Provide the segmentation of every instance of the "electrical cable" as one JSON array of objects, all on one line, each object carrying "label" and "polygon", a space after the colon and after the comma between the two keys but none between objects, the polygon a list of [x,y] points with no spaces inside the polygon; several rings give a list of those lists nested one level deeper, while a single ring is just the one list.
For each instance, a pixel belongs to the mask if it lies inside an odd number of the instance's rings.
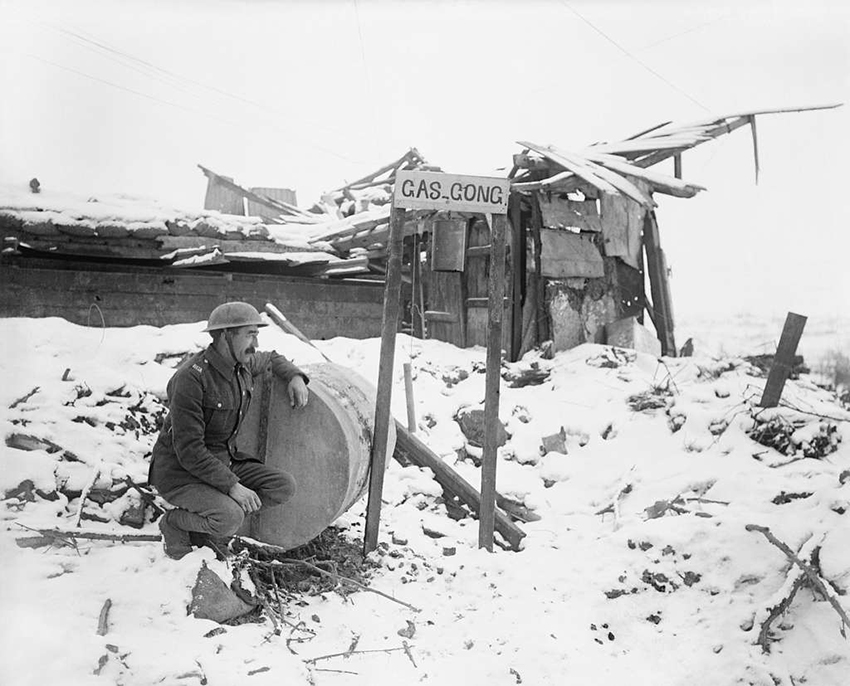
[{"label": "electrical cable", "polygon": [[709,108],[704,105],[682,89],[670,81],[654,69],[638,58],[599,28],[571,6],[566,0],[561,0],[561,4],[597,33],[628,57],[673,89],[685,97],[705,111],[710,112]]}]

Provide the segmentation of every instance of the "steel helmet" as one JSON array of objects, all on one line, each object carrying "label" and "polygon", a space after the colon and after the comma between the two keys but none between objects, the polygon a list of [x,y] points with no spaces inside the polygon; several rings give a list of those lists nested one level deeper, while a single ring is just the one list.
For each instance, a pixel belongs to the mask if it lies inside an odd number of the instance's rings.
[{"label": "steel helmet", "polygon": [[263,321],[257,309],[248,303],[236,301],[222,304],[213,309],[209,317],[207,326],[203,332],[207,332],[253,325],[260,327],[267,326],[267,323]]}]

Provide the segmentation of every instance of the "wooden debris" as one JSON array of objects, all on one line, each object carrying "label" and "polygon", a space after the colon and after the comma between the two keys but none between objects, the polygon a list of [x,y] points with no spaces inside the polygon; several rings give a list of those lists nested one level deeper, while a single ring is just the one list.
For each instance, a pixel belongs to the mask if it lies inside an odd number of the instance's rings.
[{"label": "wooden debris", "polygon": [[531,368],[518,371],[507,371],[502,374],[503,378],[511,388],[518,388],[543,384],[549,379],[550,373],[549,369],[541,369],[533,362]]},{"label": "wooden debris", "polygon": [[506,497],[496,492],[496,505],[510,517],[515,520],[525,522],[539,521],[542,517],[521,503],[512,499]]},{"label": "wooden debris", "polygon": [[109,627],[108,622],[109,614],[112,604],[111,599],[107,599],[104,603],[99,615],[98,626],[96,632],[98,636],[106,636]]},{"label": "wooden debris", "polygon": [[550,452],[567,453],[566,440],[566,433],[562,425],[558,433],[542,437],[540,452],[544,455]]},{"label": "wooden debris", "polygon": [[49,453],[54,453],[63,449],[60,446],[49,440],[39,438],[35,436],[27,434],[13,433],[6,437],[6,445],[12,448],[26,451],[43,450]]}]

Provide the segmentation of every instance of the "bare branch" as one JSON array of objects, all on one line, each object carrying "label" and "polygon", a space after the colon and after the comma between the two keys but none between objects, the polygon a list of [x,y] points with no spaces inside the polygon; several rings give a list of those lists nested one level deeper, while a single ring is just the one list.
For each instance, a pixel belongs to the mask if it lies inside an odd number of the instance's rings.
[{"label": "bare branch", "polygon": [[762,533],[772,544],[778,548],[796,565],[803,571],[807,579],[823,596],[837,612],[842,621],[841,632],[846,637],[845,627],[850,627],[850,620],[844,610],[835,597],[835,593],[813,568],[802,561],[789,546],[775,537],[767,527],[749,524],[745,527],[747,531],[756,531]]}]

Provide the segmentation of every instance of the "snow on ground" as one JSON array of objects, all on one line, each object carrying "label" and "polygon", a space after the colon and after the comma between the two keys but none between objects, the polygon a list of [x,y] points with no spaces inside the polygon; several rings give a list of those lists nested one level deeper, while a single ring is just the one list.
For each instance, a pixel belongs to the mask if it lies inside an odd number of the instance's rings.
[{"label": "snow on ground", "polygon": [[[177,562],[165,558],[160,543],[82,542],[79,553],[67,548],[21,549],[15,543],[25,528],[73,527],[79,503],[63,495],[129,476],[144,482],[153,435],[135,426],[156,413],[178,354],[207,344],[200,324],[122,329],[85,328],[54,319],[4,319],[0,341],[0,402],[3,435],[27,434],[59,445],[30,451],[0,446],[0,514],[0,602],[5,620],[0,631],[0,684],[283,684],[556,684],[845,685],[850,682],[850,650],[837,611],[807,588],[798,593],[787,612],[775,621],[769,655],[755,642],[768,610],[780,600],[790,567],[785,554],[746,524],[761,525],[805,556],[818,545],[820,569],[846,611],[850,611],[850,448],[847,441],[849,412],[807,376],[788,382],[782,400],[794,407],[758,412],[764,380],[741,358],[660,359],[604,346],[585,345],[544,360],[536,351],[503,369],[509,379],[533,368],[550,373],[544,383],[515,388],[502,382],[500,415],[510,438],[499,451],[498,490],[540,516],[520,526],[527,532],[522,552],[478,550],[475,519],[450,520],[429,471],[389,464],[374,587],[418,608],[418,613],[371,593],[309,597],[289,611],[316,634],[309,641],[287,642],[287,630],[277,637],[269,624],[242,624],[214,634],[215,623],[186,616],[192,586],[202,559],[227,580],[227,566],[202,549]],[[419,437],[476,486],[481,479],[475,456],[453,416],[462,408],[483,408],[485,352],[398,336],[392,412],[406,421],[402,363],[412,362]],[[380,341],[339,339],[316,343],[328,357],[376,381]],[[300,364],[323,361],[318,352],[269,326],[261,335],[261,347],[278,349]],[[772,421],[795,428],[783,453],[755,442],[746,432]],[[99,510],[106,523],[83,521],[85,529],[138,532],[115,521],[135,496],[132,491]],[[338,521],[356,540],[363,536],[365,503],[363,499]],[[541,441],[563,429],[566,451],[541,454]],[[108,633],[97,636],[98,616],[106,598],[112,601]],[[345,652],[356,638],[358,652],[308,663],[309,659]],[[146,522],[141,533],[158,534],[156,523]],[[437,539],[423,533],[424,526],[445,534]]]}]

